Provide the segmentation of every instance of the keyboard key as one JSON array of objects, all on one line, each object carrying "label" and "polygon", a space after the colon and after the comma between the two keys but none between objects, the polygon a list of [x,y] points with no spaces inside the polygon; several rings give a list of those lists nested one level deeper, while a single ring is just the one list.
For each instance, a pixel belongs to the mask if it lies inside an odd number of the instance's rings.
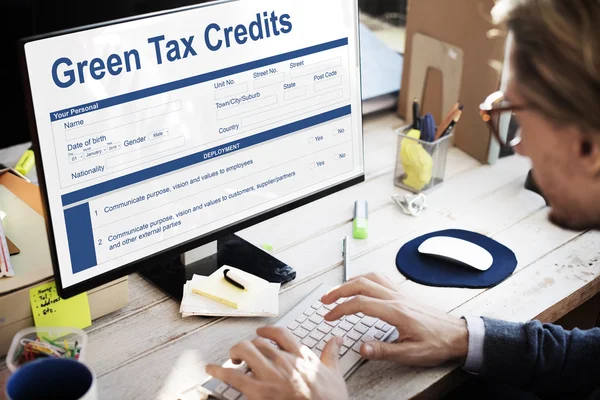
[{"label": "keyboard key", "polygon": [[299,325],[298,323],[294,321],[295,322],[290,323],[287,327],[288,329],[292,331],[296,329]]},{"label": "keyboard key", "polygon": [[309,318],[309,321],[313,322],[314,324],[318,325],[324,321],[324,319],[322,317],[315,314]]},{"label": "keyboard key", "polygon": [[219,394],[223,394],[229,387],[229,385],[223,382],[222,382],[215,388],[215,392]]},{"label": "keyboard key", "polygon": [[329,313],[329,309],[328,311],[325,307],[323,307],[318,310],[317,309],[317,314],[322,317],[323,317],[327,314]]},{"label": "keyboard key", "polygon": [[352,347],[356,341],[346,336],[346,337],[343,338],[343,346],[350,347]]},{"label": "keyboard key", "polygon": [[384,337],[384,332],[380,331],[376,333],[374,337],[375,337],[375,339],[379,340]]},{"label": "keyboard key", "polygon": [[316,349],[322,351],[323,351],[324,348],[326,344],[324,341],[321,341],[317,344]]},{"label": "keyboard key", "polygon": [[324,343],[326,343],[334,336],[331,334],[332,333],[328,334],[322,339]]},{"label": "keyboard key", "polygon": [[305,329],[309,331],[311,331],[315,329],[317,325],[307,320],[308,321],[303,322],[301,326]]},{"label": "keyboard key", "polygon": [[348,332],[346,336],[350,338],[355,341],[360,339],[362,335],[362,334],[356,331],[357,330],[353,330],[349,332]]},{"label": "keyboard key", "polygon": [[331,333],[333,337],[334,336],[341,336],[345,335],[346,332],[345,331],[340,329],[340,328],[337,327],[333,329]]},{"label": "keyboard key", "polygon": [[304,338],[311,332],[301,327],[298,327],[297,329],[293,331],[294,332],[292,333],[300,338]]},{"label": "keyboard key", "polygon": [[318,341],[315,340],[309,337],[306,337],[301,343],[308,347],[308,348],[312,348],[311,349],[317,345]]},{"label": "keyboard key", "polygon": [[391,328],[391,326],[390,325],[386,323],[381,329],[385,332],[388,332]]},{"label": "keyboard key", "polygon": [[320,358],[322,354],[322,350],[319,350],[315,348],[316,349],[311,350],[315,353],[316,356]]},{"label": "keyboard key", "polygon": [[355,314],[355,315],[360,318],[362,318],[366,315],[361,312],[358,313]]},{"label": "keyboard key", "polygon": [[324,322],[329,325],[333,327],[337,326],[341,320],[337,319],[339,320],[329,321],[325,320]]},{"label": "keyboard key", "polygon": [[311,307],[316,310],[320,308],[322,305],[323,304],[319,301],[318,301],[311,306]]},{"label": "keyboard key", "polygon": [[375,337],[375,335],[380,331],[373,327],[368,330],[364,336],[369,336],[373,338]]},{"label": "keyboard key", "polygon": [[357,324],[354,328],[354,330],[358,331],[359,333],[363,334],[367,332],[369,328],[366,326],[362,324]]},{"label": "keyboard key", "polygon": [[[322,332],[318,330],[313,330],[309,336],[314,339],[318,341],[322,340],[325,336],[325,333]],[[383,336],[383,333],[380,334]]]},{"label": "keyboard key", "polygon": [[375,323],[375,327],[378,329],[382,329],[385,324],[383,321],[380,320]]},{"label": "keyboard key", "polygon": [[299,323],[303,323],[308,317],[305,315],[303,314],[299,316],[294,320]]},{"label": "keyboard key", "polygon": [[373,327],[377,320],[378,319],[371,317],[365,316],[361,321],[361,323],[369,327]]},{"label": "keyboard key", "polygon": [[338,328],[345,330],[343,331],[348,331],[352,330],[354,326],[351,324],[345,321],[342,321],[338,326]]},{"label": "keyboard key", "polygon": [[322,306],[328,310],[332,310],[333,309],[338,305],[335,303],[331,303],[333,304],[325,304]]},{"label": "keyboard key", "polygon": [[[368,335],[364,335],[361,340],[364,342],[375,341],[375,338],[372,336]],[[361,341],[357,342],[360,343],[360,342]]]},{"label": "keyboard key", "polygon": [[342,298],[338,299],[335,303],[339,305],[340,304],[341,304],[346,301],[346,298]]},{"label": "keyboard key", "polygon": [[308,317],[309,317],[314,314],[315,310],[312,308],[307,309],[309,310],[304,311],[304,314]]},{"label": "keyboard key", "polygon": [[333,328],[329,325],[326,323],[321,323],[317,328],[317,330],[326,334],[330,332]]},{"label": "keyboard key", "polygon": [[237,400],[237,398],[242,394],[233,388],[230,388],[224,392],[223,395],[227,400]]},{"label": "keyboard key", "polygon": [[360,354],[360,349],[362,345],[362,342],[360,341],[358,341],[353,345],[352,350],[355,352]]},{"label": "keyboard key", "polygon": [[349,322],[350,324],[355,325],[360,321],[360,320],[361,319],[354,315],[350,315],[345,318],[345,321]]},{"label": "keyboard key", "polygon": [[339,356],[343,356],[348,351],[348,347],[344,346],[342,346],[339,351]]},{"label": "keyboard key", "polygon": [[345,355],[340,358],[339,362],[341,371],[348,371],[361,359],[361,355],[360,354],[353,351],[348,351]]}]

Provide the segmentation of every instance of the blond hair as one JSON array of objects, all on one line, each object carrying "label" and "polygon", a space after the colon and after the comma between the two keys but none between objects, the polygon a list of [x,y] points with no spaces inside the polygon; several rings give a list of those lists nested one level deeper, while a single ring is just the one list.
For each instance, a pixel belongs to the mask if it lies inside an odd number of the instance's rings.
[{"label": "blond hair", "polygon": [[496,23],[503,24],[513,34],[514,44],[511,60],[514,75],[519,84],[520,93],[527,103],[548,118],[559,124],[575,125],[587,132],[600,132],[600,0],[498,0],[491,13]]}]

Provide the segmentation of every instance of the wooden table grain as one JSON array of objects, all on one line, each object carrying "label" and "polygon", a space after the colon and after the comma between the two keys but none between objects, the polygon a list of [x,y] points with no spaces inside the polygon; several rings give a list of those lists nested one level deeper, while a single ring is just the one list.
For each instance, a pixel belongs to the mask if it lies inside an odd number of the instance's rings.
[{"label": "wooden table grain", "polygon": [[[282,288],[280,298],[280,316],[322,281],[328,286],[339,284],[342,278],[341,239],[352,232],[352,205],[357,198],[369,201],[369,239],[353,242],[351,249],[351,276],[376,271],[387,275],[405,292],[446,312],[459,316],[467,313],[517,321],[539,318],[545,322],[553,322],[590,298],[600,290],[600,234],[593,231],[581,232],[566,231],[553,226],[547,219],[548,209],[540,196],[524,189],[524,181],[531,166],[529,160],[517,155],[503,159],[493,166],[481,164],[456,148],[450,149],[444,183],[428,195],[429,208],[418,217],[406,216],[391,199],[392,194],[407,193],[393,185],[397,138],[394,130],[403,123],[391,112],[364,119],[366,182],[239,232],[240,236],[259,246],[265,243],[272,245],[274,255],[295,268],[297,279]],[[202,381],[207,376],[203,369],[208,362],[224,362],[229,357],[228,349],[240,340],[253,338],[257,327],[274,322],[276,318],[237,319],[197,317],[182,319],[178,311],[179,305],[137,274],[131,274],[129,282],[130,298],[127,307],[97,320],[87,330],[89,337],[88,362],[97,374],[100,399],[176,399],[180,392]],[[402,244],[424,233],[447,228],[469,229],[490,236],[511,248],[519,259],[518,267],[514,274],[498,286],[487,290],[426,287],[405,279],[395,268],[395,255]],[[411,368],[387,362],[364,363],[347,381],[352,399],[386,399],[435,398],[451,388],[466,375],[456,365],[433,368]],[[8,376],[4,365],[3,377]]]}]

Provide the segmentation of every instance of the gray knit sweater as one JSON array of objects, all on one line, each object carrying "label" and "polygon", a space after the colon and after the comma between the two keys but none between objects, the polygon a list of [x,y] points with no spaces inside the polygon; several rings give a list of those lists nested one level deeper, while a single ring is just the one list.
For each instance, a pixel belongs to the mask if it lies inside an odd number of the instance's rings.
[{"label": "gray knit sweater", "polygon": [[500,380],[544,398],[555,399],[600,399],[600,328],[585,330],[576,329],[569,331],[553,324],[543,324],[538,321],[523,323],[512,323],[483,317],[485,330],[482,371],[480,375],[485,378]]}]

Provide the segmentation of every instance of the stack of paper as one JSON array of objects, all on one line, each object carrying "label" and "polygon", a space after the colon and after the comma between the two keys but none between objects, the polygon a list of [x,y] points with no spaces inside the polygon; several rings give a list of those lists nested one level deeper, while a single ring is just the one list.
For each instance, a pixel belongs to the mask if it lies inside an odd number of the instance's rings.
[{"label": "stack of paper", "polygon": [[[272,283],[240,270],[229,266],[224,266],[209,277],[196,275],[184,285],[183,297],[180,308],[181,317],[202,316],[263,317],[277,316],[279,309],[279,299],[280,283]],[[224,278],[224,272],[226,268],[239,274],[243,274],[246,282],[250,283],[246,289],[237,288]]]}]

